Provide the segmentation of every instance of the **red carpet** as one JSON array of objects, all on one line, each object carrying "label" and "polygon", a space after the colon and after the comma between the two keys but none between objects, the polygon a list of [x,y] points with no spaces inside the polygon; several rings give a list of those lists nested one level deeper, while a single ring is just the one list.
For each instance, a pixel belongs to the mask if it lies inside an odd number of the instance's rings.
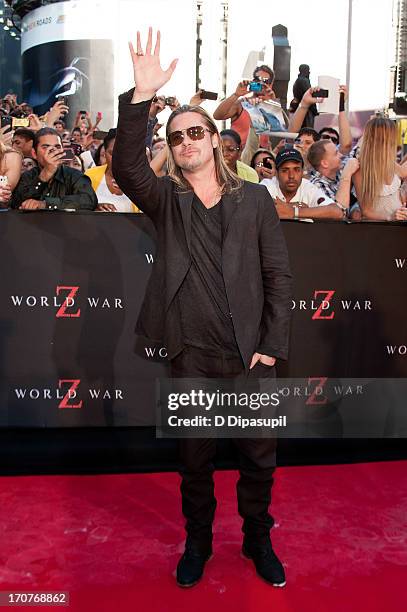
[{"label": "red carpet", "polygon": [[349,465],[278,468],[274,490],[273,511],[277,525],[272,531],[273,543],[286,568],[287,586],[283,589],[272,588],[256,577],[251,564],[240,557],[241,532],[235,497],[236,472],[216,473],[216,489],[219,502],[215,525],[215,557],[208,563],[204,580],[192,590],[181,590],[176,585],[172,573],[183,547],[183,526],[178,491],[179,477],[173,474],[90,476],[0,477],[0,591],[70,591],[70,608],[36,607],[37,610],[62,609],[91,612],[163,611],[215,612],[219,610],[291,612],[363,612],[403,611],[407,609],[407,461]]}]

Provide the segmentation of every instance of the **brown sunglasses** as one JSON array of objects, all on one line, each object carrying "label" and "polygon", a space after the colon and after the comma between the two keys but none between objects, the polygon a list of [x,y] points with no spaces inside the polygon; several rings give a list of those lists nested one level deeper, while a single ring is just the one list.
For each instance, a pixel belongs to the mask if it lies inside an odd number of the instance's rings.
[{"label": "brown sunglasses", "polygon": [[209,129],[202,126],[193,126],[183,130],[177,130],[167,135],[167,141],[170,147],[174,147],[180,145],[184,140],[186,133],[190,139],[194,141],[201,140],[205,137],[205,132],[213,133]]}]

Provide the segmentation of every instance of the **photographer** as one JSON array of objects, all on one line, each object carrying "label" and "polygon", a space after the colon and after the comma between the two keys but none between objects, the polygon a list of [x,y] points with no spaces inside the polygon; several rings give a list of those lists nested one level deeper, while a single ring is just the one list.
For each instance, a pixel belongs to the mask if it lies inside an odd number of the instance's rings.
[{"label": "photographer", "polygon": [[65,153],[62,146],[61,138],[57,131],[52,128],[43,128],[35,134],[32,153],[32,157],[37,160],[38,167],[24,173],[12,195],[11,207],[15,209],[32,210],[62,210],[66,209],[83,210],[94,210],[97,205],[97,199],[91,185],[90,179],[77,170],[67,167],[64,163]]},{"label": "photographer", "polygon": [[[238,85],[234,93],[230,96],[221,102],[213,114],[214,119],[219,120],[224,120],[231,119],[231,128],[239,133],[243,147],[245,146],[251,124],[249,113],[243,108],[239,98],[246,97],[249,93],[250,80],[243,80]],[[274,73],[272,69],[265,65],[261,65],[254,70],[253,75],[253,82],[261,85],[261,91],[255,93],[255,97],[263,101],[272,100],[277,100],[272,87],[274,80]],[[268,136],[261,135],[260,140],[260,146],[266,148],[270,145]]]}]

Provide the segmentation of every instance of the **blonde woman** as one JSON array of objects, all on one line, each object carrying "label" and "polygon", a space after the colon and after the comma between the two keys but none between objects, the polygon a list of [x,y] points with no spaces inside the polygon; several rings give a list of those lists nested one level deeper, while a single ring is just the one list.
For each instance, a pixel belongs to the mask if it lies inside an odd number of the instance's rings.
[{"label": "blonde woman", "polygon": [[15,151],[5,144],[4,143],[2,138],[0,138],[0,207],[3,208],[7,207],[10,200],[12,192],[16,186],[20,178],[22,163],[22,158],[21,154]]},{"label": "blonde woman", "polygon": [[407,220],[407,209],[404,205],[401,190],[402,180],[407,178],[407,164],[400,165],[396,163],[397,145],[397,128],[395,122],[386,118],[376,117],[369,120],[364,131],[359,155],[360,169],[352,176],[363,219],[380,221]]}]

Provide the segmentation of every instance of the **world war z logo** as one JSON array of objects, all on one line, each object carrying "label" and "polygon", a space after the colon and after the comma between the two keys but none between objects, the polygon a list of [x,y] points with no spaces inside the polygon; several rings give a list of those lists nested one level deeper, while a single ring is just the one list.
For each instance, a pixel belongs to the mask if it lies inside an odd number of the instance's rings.
[{"label": "world war z logo", "polygon": [[[292,300],[291,310],[309,310],[314,311],[312,315],[312,320],[332,320],[335,318],[336,310],[334,306],[334,297],[337,290],[315,290],[311,300]],[[372,304],[371,300],[363,300],[341,299],[338,304],[335,304],[336,307],[343,311],[372,311]]]},{"label": "world war z logo", "polygon": [[34,388],[22,387],[14,389],[15,396],[20,400],[30,401],[43,400],[59,400],[58,409],[82,409],[84,405],[84,400],[79,397],[87,397],[90,401],[101,400],[123,400],[123,389],[89,388],[86,390],[80,389],[81,383],[81,379],[59,379],[58,384],[55,388]]},{"label": "world war z logo", "polygon": [[80,384],[80,380],[76,379],[60,379],[59,382],[59,390],[66,383],[70,384],[70,386],[60,403],[58,407],[61,409],[66,408],[82,408],[83,400],[81,400],[76,404],[69,404],[69,399],[76,397],[77,393],[76,393],[78,388]]},{"label": "world war z logo", "polygon": [[[81,316],[82,308],[78,306],[80,286],[57,285],[55,295],[51,297],[47,296],[39,296],[31,295],[27,296],[19,295],[15,295],[9,296],[14,307],[19,308],[27,307],[31,309],[42,308],[53,308],[57,309],[56,318],[78,318]],[[93,297],[88,296],[86,300],[87,306],[91,309],[124,309],[122,298],[114,297]]]}]

